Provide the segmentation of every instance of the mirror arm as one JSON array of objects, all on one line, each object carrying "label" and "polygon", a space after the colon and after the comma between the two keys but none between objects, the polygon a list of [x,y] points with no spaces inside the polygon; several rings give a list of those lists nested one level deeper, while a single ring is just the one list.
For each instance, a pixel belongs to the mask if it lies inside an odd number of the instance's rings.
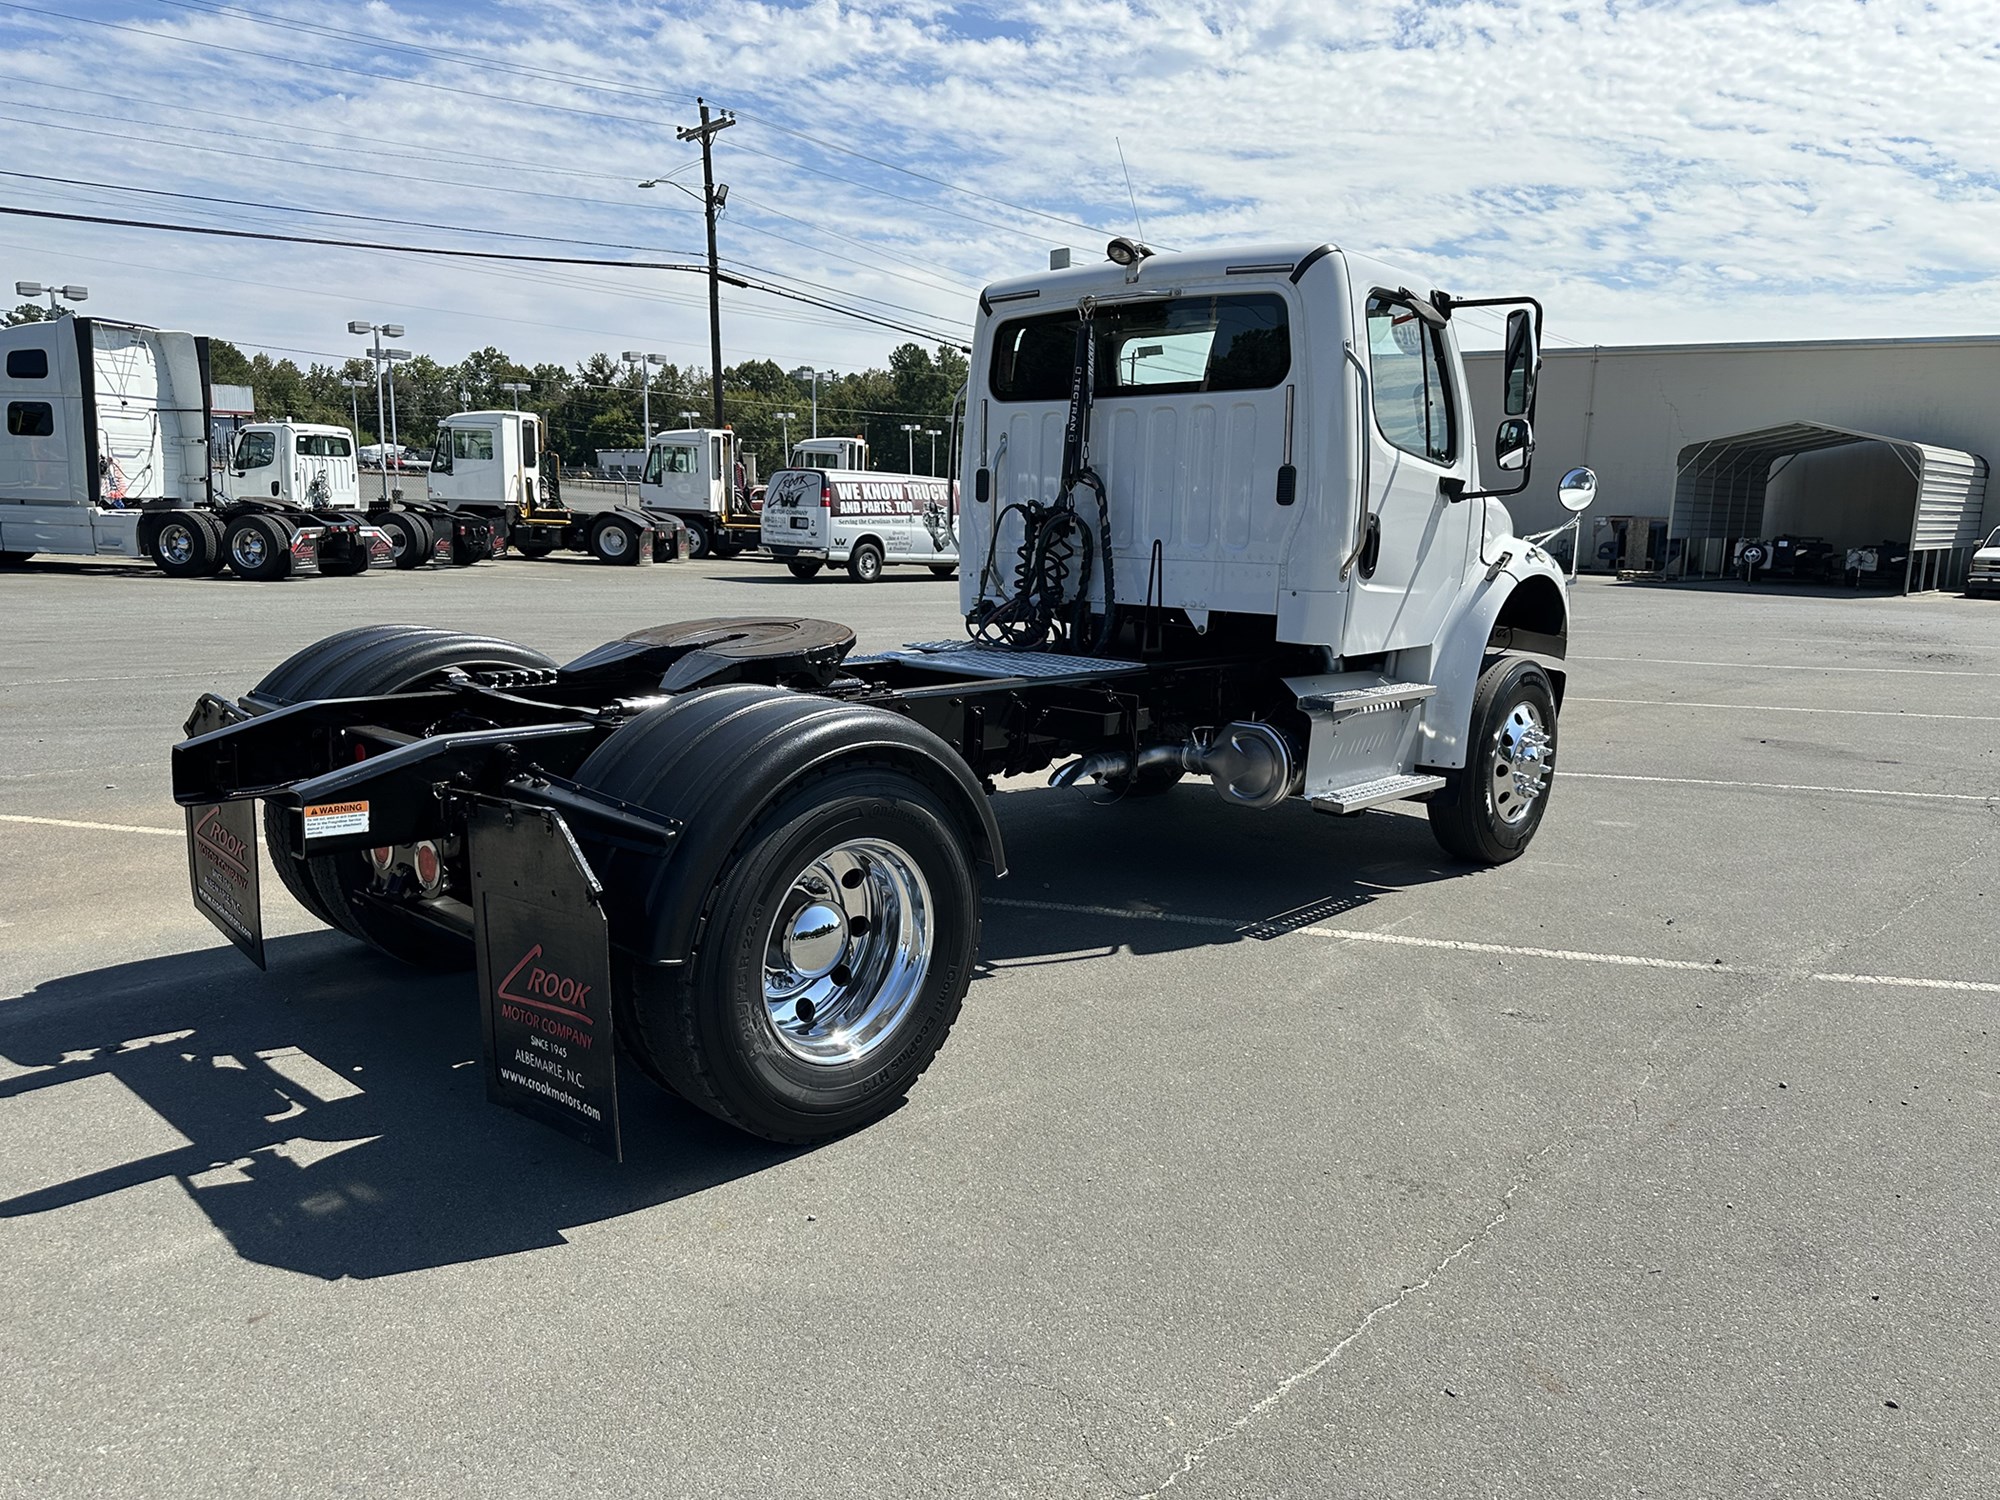
[{"label": "mirror arm", "polygon": [[1505,498],[1521,493],[1527,488],[1532,467],[1532,456],[1523,465],[1519,483],[1510,489],[1463,490],[1453,493],[1451,486],[1462,486],[1463,480],[1446,479],[1441,484],[1452,503],[1474,499]]}]

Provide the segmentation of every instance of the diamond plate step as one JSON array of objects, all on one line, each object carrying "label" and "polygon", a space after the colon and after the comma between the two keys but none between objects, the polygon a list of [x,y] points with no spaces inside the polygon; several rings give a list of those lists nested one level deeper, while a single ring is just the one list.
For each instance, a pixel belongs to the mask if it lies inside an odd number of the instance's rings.
[{"label": "diamond plate step", "polygon": [[1446,785],[1444,777],[1424,774],[1395,774],[1350,786],[1313,799],[1311,804],[1314,809],[1334,814],[1344,814],[1442,789]]},{"label": "diamond plate step", "polygon": [[1331,714],[1336,715],[1390,708],[1424,700],[1435,694],[1436,685],[1428,683],[1405,682],[1380,684],[1375,686],[1302,696],[1298,705],[1309,714]]}]

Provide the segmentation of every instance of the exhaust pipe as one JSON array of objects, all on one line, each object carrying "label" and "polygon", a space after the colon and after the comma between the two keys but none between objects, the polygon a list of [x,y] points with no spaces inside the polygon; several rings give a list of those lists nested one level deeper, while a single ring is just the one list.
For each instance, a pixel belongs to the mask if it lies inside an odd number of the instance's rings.
[{"label": "exhaust pipe", "polygon": [[1298,789],[1301,778],[1299,758],[1287,738],[1266,722],[1237,720],[1208,735],[1198,732],[1185,741],[1153,744],[1137,751],[1101,751],[1059,768],[1051,777],[1051,786],[1075,786],[1088,777],[1102,785],[1112,780],[1128,778],[1148,766],[1166,766],[1209,777],[1221,798],[1235,805],[1258,809],[1274,807]]}]

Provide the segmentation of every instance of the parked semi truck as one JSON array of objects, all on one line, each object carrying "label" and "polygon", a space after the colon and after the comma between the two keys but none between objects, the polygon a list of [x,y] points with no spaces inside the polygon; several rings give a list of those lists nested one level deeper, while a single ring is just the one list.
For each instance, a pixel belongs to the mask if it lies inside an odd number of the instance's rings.
[{"label": "parked semi truck", "polygon": [[529,559],[545,557],[559,549],[586,551],[607,564],[634,565],[679,556],[680,525],[669,513],[648,506],[633,507],[592,498],[565,505],[561,492],[559,463],[545,445],[545,425],[538,414],[495,410],[456,413],[441,422],[427,480],[430,502],[457,515],[483,517],[495,526],[500,541]]},{"label": "parked semi truck", "polygon": [[640,500],[648,510],[670,513],[685,527],[689,557],[727,557],[761,544],[758,510],[751,498],[756,479],[730,428],[685,428],[656,433],[649,441],[640,482]]},{"label": "parked semi truck", "polygon": [[37,554],[146,557],[171,576],[207,576],[228,568],[242,578],[275,579],[298,573],[358,574],[392,559],[393,543],[357,508],[352,437],[343,429],[285,422],[251,424],[232,438],[231,464],[219,484],[211,469],[208,340],[196,336],[107,320],[65,316],[0,329],[0,399],[7,421],[0,443],[0,564],[18,564]]},{"label": "parked semi truck", "polygon": [[[1162,256],[1120,239],[1105,261],[990,285],[978,300],[963,468],[961,599],[968,637],[861,654],[846,626],[804,618],[707,619],[639,629],[563,664],[526,644],[400,625],[348,630],[297,653],[236,699],[202,695],[173,754],[174,797],[187,811],[196,904],[260,962],[254,809],[281,881],[320,920],[412,963],[478,965],[489,1095],[615,1151],[617,1055],[720,1119],[774,1141],[817,1141],[878,1119],[913,1086],[958,1016],[979,951],[979,865],[1006,872],[994,779],[1039,771],[1093,794],[1077,804],[1077,840],[1090,841],[1091,802],[1156,798],[1189,777],[1247,816],[1292,801],[1334,816],[1417,800],[1450,857],[1495,865],[1525,853],[1550,807],[1570,620],[1563,574],[1536,538],[1516,535],[1505,503],[1529,478],[1542,312],[1530,297],[1458,298],[1408,271],[1329,245],[1273,245]],[[1458,330],[1465,308],[1505,308],[1504,419],[1479,453]],[[1338,823],[1292,824],[1304,858],[1338,859]],[[1590,503],[1596,480],[1579,467],[1558,488],[1573,512]]]}]

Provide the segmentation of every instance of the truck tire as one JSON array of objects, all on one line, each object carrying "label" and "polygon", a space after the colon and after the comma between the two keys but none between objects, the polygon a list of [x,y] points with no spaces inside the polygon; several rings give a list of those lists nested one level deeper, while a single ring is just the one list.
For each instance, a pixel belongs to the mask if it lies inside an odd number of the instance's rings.
[{"label": "truck tire", "polygon": [[371,514],[370,521],[389,536],[394,550],[395,565],[398,570],[411,570],[422,567],[430,561],[436,538],[424,516],[404,510],[392,509]]},{"label": "truck tire", "polygon": [[868,583],[879,581],[883,567],[883,553],[879,546],[866,540],[856,543],[851,552],[847,567],[850,578],[857,582]]},{"label": "truck tire", "polygon": [[[612,948],[612,985],[621,1035],[641,1069],[702,1110],[769,1141],[808,1142],[852,1130],[893,1109],[938,1052],[965,996],[980,938],[976,855],[1004,864],[991,814],[948,747],[906,720],[796,692],[741,684],[683,695],[609,737],[575,770],[578,783],[688,825],[668,867],[583,841],[627,940]],[[802,923],[815,870],[831,933]],[[867,1043],[853,1052],[828,1045],[832,1025]],[[795,962],[793,970],[765,972],[773,955]]]},{"label": "truck tire", "polygon": [[1503,657],[1489,662],[1478,682],[1471,711],[1466,767],[1444,773],[1447,786],[1432,795],[1427,809],[1434,837],[1448,854],[1473,863],[1498,865],[1515,859],[1527,849],[1546,810],[1554,772],[1557,746],[1557,720],[1553,687],[1543,667],[1524,657]]},{"label": "truck tire", "polygon": [[933,576],[942,580],[947,580],[955,577],[958,570],[956,564],[948,565],[933,565],[929,568]]},{"label": "truck tire", "polygon": [[350,577],[364,575],[369,570],[370,562],[366,544],[356,539],[348,549],[329,555],[323,551],[320,560],[320,568],[322,575],[330,577]]},{"label": "truck tire", "polygon": [[288,523],[278,516],[254,512],[239,517],[228,525],[224,536],[223,549],[231,570],[241,579],[270,582],[290,575],[292,564],[290,548],[295,535]]},{"label": "truck tire", "polygon": [[196,512],[174,511],[169,513],[153,531],[146,548],[160,571],[170,577],[201,577],[212,573],[217,551],[217,540]]},{"label": "truck tire", "polygon": [[[540,652],[507,641],[409,625],[376,625],[344,631],[308,646],[278,665],[251,690],[257,697],[277,706],[317,699],[374,695],[412,688],[452,667],[550,667],[556,664]],[[446,969],[470,966],[473,956],[470,944],[440,932],[415,918],[401,920],[377,907],[358,908],[349,897],[369,881],[366,856],[355,853],[298,858],[290,853],[281,809],[266,800],[263,815],[267,851],[281,882],[306,910],[328,926],[346,932],[395,957],[423,967]]]},{"label": "truck tire", "polygon": [[495,556],[500,549],[495,546],[493,523],[486,523],[486,529],[465,525],[455,519],[440,523],[451,525],[451,561],[454,567],[468,567]]},{"label": "truck tire", "polygon": [[813,558],[794,558],[787,561],[787,568],[795,578],[802,580],[810,580],[820,573],[824,565],[824,560]]},{"label": "truck tire", "polygon": [[591,525],[587,539],[588,550],[600,561],[618,565],[637,565],[641,560],[639,535],[631,526],[614,516],[599,516]]},{"label": "truck tire", "polygon": [[205,565],[202,576],[217,576],[226,570],[228,563],[224,542],[227,527],[221,517],[209,511],[197,511],[191,513],[196,521],[208,534],[210,543],[208,560]]},{"label": "truck tire", "polygon": [[[614,956],[614,989],[621,1031],[640,1066],[675,1093],[734,1127],[775,1142],[810,1143],[858,1129],[894,1109],[936,1056],[961,1008],[977,954],[980,920],[973,854],[962,825],[931,784],[901,766],[848,763],[789,786],[744,829],[708,898],[705,936],[691,963],[668,969]],[[587,761],[578,778],[613,795],[644,797],[645,789],[613,774],[593,783]]]},{"label": "truck tire", "polygon": [[685,532],[688,558],[696,560],[710,556],[714,546],[714,541],[707,524],[699,519],[683,518],[682,522]]}]

